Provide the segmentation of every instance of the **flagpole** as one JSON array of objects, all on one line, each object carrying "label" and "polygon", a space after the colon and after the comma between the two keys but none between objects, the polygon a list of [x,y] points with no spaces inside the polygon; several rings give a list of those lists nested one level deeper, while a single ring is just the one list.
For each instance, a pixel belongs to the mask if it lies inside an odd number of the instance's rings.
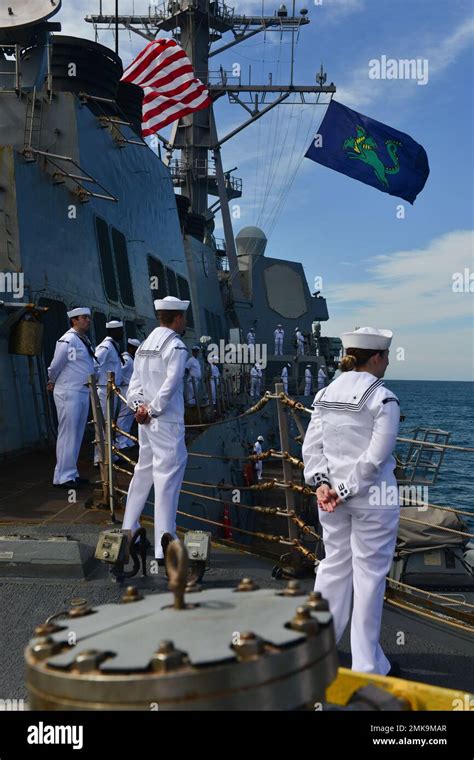
[{"label": "flagpole", "polygon": [[118,13],[119,10],[118,5],[119,5],[118,0],[115,0],[115,51],[118,56],[119,52],[119,34]]},{"label": "flagpole", "polygon": [[[291,30],[292,34],[291,57],[290,80],[290,84],[292,87],[293,83],[294,61],[294,30],[293,26]],[[295,13],[295,0],[293,0],[292,9],[292,16],[294,19]]]}]

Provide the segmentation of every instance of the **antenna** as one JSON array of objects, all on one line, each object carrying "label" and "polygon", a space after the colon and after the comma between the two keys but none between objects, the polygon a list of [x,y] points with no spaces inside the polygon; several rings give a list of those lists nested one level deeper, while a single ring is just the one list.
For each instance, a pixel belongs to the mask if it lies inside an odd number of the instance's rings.
[{"label": "antenna", "polygon": [[119,16],[119,4],[118,0],[115,0],[115,51],[118,56],[119,54],[119,24],[118,20]]},{"label": "antenna", "polygon": [[1,3],[0,12],[0,28],[9,30],[13,30],[25,27],[37,25],[56,14],[61,9],[62,0],[20,0],[5,0]]},{"label": "antenna", "polygon": [[[137,15],[133,12],[103,15],[101,0],[99,0],[100,15],[87,15],[85,20],[98,29],[108,30],[118,25],[150,41],[154,40],[163,32],[172,32],[188,55],[195,74],[208,89],[213,102],[226,94],[232,103],[239,104],[246,112],[246,118],[242,123],[223,136],[218,136],[215,122],[213,106],[194,112],[184,119],[175,122],[166,147],[170,155],[167,160],[174,186],[180,188],[189,200],[192,213],[208,218],[213,215],[216,204],[220,206],[226,243],[226,252],[230,268],[229,282],[232,282],[236,303],[242,298],[229,202],[242,196],[242,181],[223,172],[221,148],[227,141],[281,104],[328,104],[336,90],[334,84],[325,85],[326,73],[319,71],[318,85],[294,85],[295,46],[301,28],[309,24],[308,11],[305,6],[296,14],[296,0],[289,2],[290,13],[285,3],[289,0],[276,0],[279,8],[271,15],[264,15],[264,5],[262,0],[262,12],[255,15],[240,15],[226,3],[230,0],[158,0],[149,6],[148,14]],[[266,34],[272,32],[281,36],[291,32],[291,59],[289,84],[270,83],[265,85],[251,83],[250,68],[248,84],[242,81],[242,77],[220,67],[219,71],[210,71],[209,64],[212,58],[260,33]],[[171,156],[173,150],[181,150],[181,159],[172,161]],[[218,196],[219,200],[209,206],[209,195]],[[223,39],[227,33],[229,41]],[[210,49],[215,41],[218,45]]]}]

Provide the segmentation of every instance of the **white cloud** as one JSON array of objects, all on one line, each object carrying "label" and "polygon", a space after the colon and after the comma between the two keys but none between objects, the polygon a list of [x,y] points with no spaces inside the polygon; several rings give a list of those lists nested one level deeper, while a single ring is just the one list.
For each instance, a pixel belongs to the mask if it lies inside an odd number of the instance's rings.
[{"label": "white cloud", "polygon": [[378,49],[373,48],[367,59],[353,69],[349,78],[337,84],[336,99],[350,107],[359,107],[368,105],[382,98],[391,98],[399,100],[412,97],[416,94],[420,86],[415,79],[404,80],[380,80],[369,79],[369,59],[380,59],[381,55],[397,59],[424,59],[428,60],[429,78],[428,86],[433,77],[438,77],[466,51],[471,48],[474,35],[474,18],[468,17],[447,34],[436,39],[432,38],[421,45],[417,38],[410,40],[403,36],[397,44],[396,50],[385,45]]},{"label": "white cloud", "polygon": [[395,335],[392,347],[402,346],[406,351],[405,361],[395,361],[394,350],[390,372],[391,377],[403,379],[474,379],[473,352],[474,305],[472,292],[453,293],[453,274],[467,269],[474,273],[474,232],[461,230],[448,233],[430,242],[427,248],[396,252],[375,257],[366,261],[366,281],[356,282],[352,281],[327,288],[324,293],[328,300],[331,320],[325,330],[326,334],[336,335],[355,326],[368,325],[392,329]]},{"label": "white cloud", "polygon": [[472,53],[472,42],[474,38],[474,19],[472,16],[460,23],[454,31],[445,38],[430,47],[426,56],[430,60],[430,73],[440,74],[458,58],[464,51],[470,49]]},{"label": "white cloud", "polygon": [[346,16],[356,12],[360,12],[364,10],[365,4],[364,0],[319,0],[319,2],[315,3],[316,9],[321,15],[317,18],[322,22],[337,22]]}]

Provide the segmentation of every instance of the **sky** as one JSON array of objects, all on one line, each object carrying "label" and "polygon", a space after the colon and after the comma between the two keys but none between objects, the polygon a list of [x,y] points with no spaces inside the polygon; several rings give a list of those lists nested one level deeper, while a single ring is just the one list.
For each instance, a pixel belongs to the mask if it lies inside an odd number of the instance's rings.
[{"label": "sky", "polygon": [[[431,176],[413,205],[310,161],[304,155],[325,113],[326,105],[279,105],[222,147],[224,170],[237,166],[234,176],[243,178],[243,197],[232,203],[234,234],[247,225],[261,226],[268,239],[266,255],[302,262],[311,290],[316,277],[328,305],[330,320],[323,324],[322,335],[336,335],[364,324],[394,331],[388,377],[393,379],[474,380],[474,235],[473,149],[474,145],[474,3],[470,0],[315,0],[295,4],[296,13],[306,6],[310,22],[294,38],[295,61],[294,84],[313,84],[322,63],[329,83],[334,81],[337,101],[409,135],[426,148]],[[250,66],[252,83],[267,83],[271,73],[274,84],[288,84],[292,36],[270,32],[257,35],[210,60],[211,69],[241,67],[242,84],[248,82]],[[370,79],[369,62],[384,57],[388,59],[417,59],[427,62],[427,81],[423,85],[415,79]],[[93,28],[82,20],[87,13],[98,13],[99,0],[63,0],[63,8],[54,20],[63,22],[63,33],[93,38]],[[220,138],[248,118],[246,110],[221,98],[215,108]],[[245,0],[234,4],[236,14],[272,15],[280,3]],[[126,30],[120,33],[120,53],[126,66],[146,42]],[[120,0],[120,13],[147,12],[148,0]],[[113,32],[100,32],[99,42],[114,47]],[[113,12],[113,0],[102,0],[105,14]],[[224,237],[220,219],[216,219],[216,237]]]}]

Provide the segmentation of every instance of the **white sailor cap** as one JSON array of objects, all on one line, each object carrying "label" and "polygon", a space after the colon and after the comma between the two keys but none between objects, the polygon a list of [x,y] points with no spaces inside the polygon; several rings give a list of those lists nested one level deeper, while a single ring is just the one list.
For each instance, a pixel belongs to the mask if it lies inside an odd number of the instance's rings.
[{"label": "white sailor cap", "polygon": [[257,441],[262,442],[265,440],[263,436],[261,435],[260,434],[257,438]]},{"label": "white sailor cap", "polygon": [[194,350],[200,351],[201,349],[202,348],[198,345],[194,345],[193,347],[192,345],[192,351],[196,351]]},{"label": "white sailor cap", "polygon": [[356,348],[372,350],[385,350],[389,348],[393,336],[393,332],[389,330],[372,328],[373,327],[363,327],[351,332],[346,332],[341,335],[342,344],[345,349],[352,348]]},{"label": "white sailor cap", "polygon": [[142,344],[141,343],[138,339],[130,338],[127,341],[128,344],[134,346],[138,347]]},{"label": "white sailor cap", "polygon": [[299,327],[297,327],[296,326],[295,331],[299,331]]},{"label": "white sailor cap", "polygon": [[113,320],[106,323],[106,329],[122,328],[123,326],[123,322],[119,320]]},{"label": "white sailor cap", "polygon": [[289,363],[288,363],[285,365],[289,368],[291,368],[292,365]]},{"label": "white sailor cap", "polygon": [[213,363],[218,364],[219,362],[219,357],[217,356],[212,356],[209,361]]},{"label": "white sailor cap", "polygon": [[154,301],[154,307],[156,311],[171,310],[181,311],[185,311],[188,309],[190,302],[189,300],[183,301],[173,296],[167,296],[162,299],[158,299]]},{"label": "white sailor cap", "polygon": [[306,364],[306,368],[310,368],[310,370],[312,365],[308,364],[307,366]]},{"label": "white sailor cap", "polygon": [[68,319],[69,318],[77,317],[83,315],[87,316],[91,316],[91,312],[90,308],[84,307],[77,307],[67,312]]},{"label": "white sailor cap", "polygon": [[278,327],[282,327],[282,326],[280,323],[276,326]]}]

